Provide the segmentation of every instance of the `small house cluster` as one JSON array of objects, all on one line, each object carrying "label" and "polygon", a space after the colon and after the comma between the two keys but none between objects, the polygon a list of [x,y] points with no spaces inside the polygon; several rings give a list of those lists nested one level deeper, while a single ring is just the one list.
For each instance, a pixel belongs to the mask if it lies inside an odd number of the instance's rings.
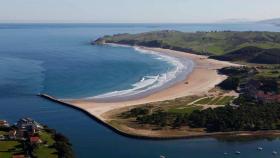
[{"label": "small house cluster", "polygon": [[[0,135],[0,141],[16,140],[20,141],[24,141],[30,144],[31,145],[38,144],[42,143],[42,142],[39,136],[40,131],[44,129],[42,125],[30,118],[23,118],[13,125],[11,125],[5,120],[0,120],[0,129],[7,132],[7,134],[5,135]],[[20,157],[25,157],[27,156],[21,155],[14,155],[13,158]]]},{"label": "small house cluster", "polygon": [[262,91],[258,91],[255,96],[256,99],[261,100],[267,102],[279,102],[280,104],[280,94],[268,93],[270,92],[266,93]]},{"label": "small house cluster", "polygon": [[0,120],[0,127],[10,127],[9,123],[5,120]]},{"label": "small house cluster", "polygon": [[37,122],[30,118],[22,118],[15,124],[14,128],[11,128],[10,132],[9,130],[9,139],[11,139],[16,140],[14,139],[23,140],[35,140],[30,138],[32,138],[39,133],[42,128],[43,130],[43,127]]},{"label": "small house cluster", "polygon": [[[241,86],[241,92],[245,93],[246,94],[250,96],[248,97],[252,97],[255,98],[255,99],[266,103],[279,102],[280,102],[280,95],[279,93],[268,90],[266,91],[262,90],[262,87],[266,87],[267,88],[271,86],[272,85],[267,84],[267,85],[261,81],[255,80],[250,80],[249,82],[244,85]],[[275,87],[278,85],[274,85]]]}]

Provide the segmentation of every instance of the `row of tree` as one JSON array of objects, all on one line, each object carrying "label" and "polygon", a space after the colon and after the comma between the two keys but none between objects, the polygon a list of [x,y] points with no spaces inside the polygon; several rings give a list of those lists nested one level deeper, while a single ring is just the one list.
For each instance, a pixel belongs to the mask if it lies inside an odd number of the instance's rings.
[{"label": "row of tree", "polygon": [[278,103],[262,104],[264,103],[255,103],[249,102],[251,103],[243,103],[238,107],[226,106],[213,109],[208,109],[200,111],[195,111],[189,116],[188,121],[189,126],[196,128],[206,128],[208,132],[229,131],[240,131],[247,130],[245,131],[264,130],[271,130],[280,129],[280,104]]},{"label": "row of tree", "polygon": [[59,158],[74,158],[75,156],[72,148],[72,144],[70,143],[69,139],[62,134],[56,132],[56,130],[48,128],[49,127],[45,126],[45,130],[49,133],[51,133],[53,138],[55,141],[55,142],[52,147],[56,149],[57,150],[57,154]]},{"label": "row of tree", "polygon": [[182,126],[187,124],[188,120],[188,114],[174,113],[166,112],[162,111],[158,111],[148,115],[144,115],[138,116],[136,120],[140,123],[143,124],[148,124],[157,125],[161,127],[168,126],[170,126],[174,128]]},{"label": "row of tree", "polygon": [[137,117],[137,121],[142,124],[146,124],[157,125],[161,127],[168,126],[175,128],[183,126],[189,126],[193,128],[205,128],[209,132],[215,132],[238,131],[242,131],[267,130],[271,130],[280,129],[280,103],[274,103],[266,104],[258,102],[246,102],[246,99],[239,98],[238,101],[241,105],[238,107],[228,106],[215,108],[215,109],[210,108],[203,110],[195,110],[190,114],[172,113],[161,111],[150,114],[144,115],[140,115]]}]

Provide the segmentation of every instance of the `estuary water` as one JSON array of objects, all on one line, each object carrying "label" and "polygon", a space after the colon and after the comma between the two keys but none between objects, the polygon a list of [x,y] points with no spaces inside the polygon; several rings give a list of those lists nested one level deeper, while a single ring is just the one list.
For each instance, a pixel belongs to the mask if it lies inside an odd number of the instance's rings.
[{"label": "estuary water", "polygon": [[[168,29],[193,32],[194,31],[229,30],[242,31],[280,31],[280,27],[270,25],[242,23],[244,24],[0,24],[0,119],[7,119],[12,122],[22,117],[31,117],[53,128],[66,135],[71,141],[77,157],[84,158],[157,158],[162,155],[172,158],[202,158],[209,157],[213,158],[224,157],[223,152],[229,152],[228,157],[261,158],[275,157],[271,153],[274,149],[280,153],[280,143],[278,139],[272,140],[262,139],[246,141],[222,141],[211,138],[153,141],[155,140],[141,140],[124,137],[99,124],[84,114],[68,107],[53,103],[36,96],[39,93],[46,93],[61,98],[85,98],[94,96],[101,97],[107,97],[116,94],[128,94],[141,92],[151,87],[158,88],[164,83],[170,83],[178,72],[186,73],[191,69],[191,64],[183,65],[179,60],[157,55],[151,52],[145,53],[133,48],[109,46],[90,46],[91,41],[101,36],[127,32],[132,33]],[[259,152],[255,149],[261,145],[265,151]],[[233,155],[236,150],[240,151],[242,155]]]}]

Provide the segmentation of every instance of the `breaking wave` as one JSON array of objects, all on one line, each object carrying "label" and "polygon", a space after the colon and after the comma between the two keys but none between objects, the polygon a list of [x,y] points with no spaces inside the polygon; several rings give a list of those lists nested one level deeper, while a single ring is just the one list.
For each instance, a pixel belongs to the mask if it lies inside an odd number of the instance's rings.
[{"label": "breaking wave", "polygon": [[90,98],[89,99],[103,100],[112,99],[118,99],[130,97],[137,97],[135,96],[151,93],[161,88],[166,88],[179,81],[185,79],[186,75],[190,73],[192,70],[194,63],[190,60],[184,60],[157,52],[148,50],[141,49],[140,47],[133,47],[137,52],[154,55],[155,59],[164,61],[172,65],[172,67],[168,72],[160,74],[158,74],[154,76],[145,76],[139,81],[131,85],[132,88],[129,89],[110,92],[103,94],[98,95]]}]

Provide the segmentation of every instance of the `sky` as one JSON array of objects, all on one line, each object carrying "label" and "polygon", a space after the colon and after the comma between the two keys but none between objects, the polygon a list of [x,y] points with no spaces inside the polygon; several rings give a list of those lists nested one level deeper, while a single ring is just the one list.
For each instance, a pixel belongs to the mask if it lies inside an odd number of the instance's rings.
[{"label": "sky", "polygon": [[201,23],[218,22],[230,19],[253,20],[259,20],[276,18],[280,18],[280,0],[0,0],[0,22],[74,22],[97,23]]}]

